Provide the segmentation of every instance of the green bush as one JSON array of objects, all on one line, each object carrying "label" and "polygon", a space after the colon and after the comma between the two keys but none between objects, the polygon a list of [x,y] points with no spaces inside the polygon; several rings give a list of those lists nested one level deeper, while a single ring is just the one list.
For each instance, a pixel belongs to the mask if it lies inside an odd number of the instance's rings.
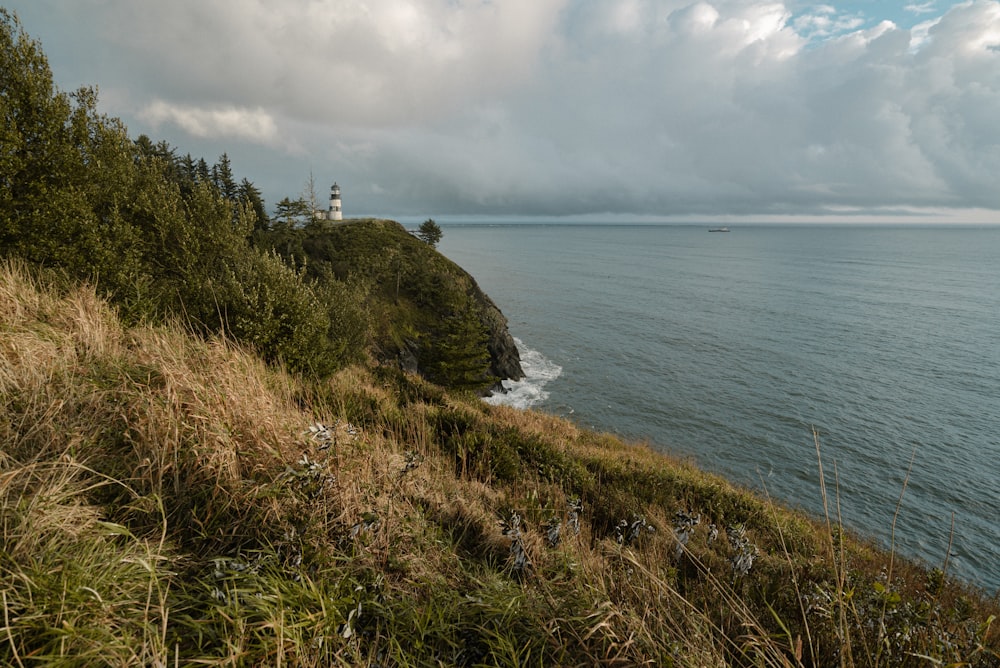
[{"label": "green bush", "polygon": [[265,359],[282,361],[293,369],[325,375],[333,371],[335,366],[328,333],[330,329],[329,312],[312,291],[302,283],[299,276],[276,256],[249,251],[235,257],[222,273],[215,296],[218,300],[220,327],[238,340],[254,347]]}]

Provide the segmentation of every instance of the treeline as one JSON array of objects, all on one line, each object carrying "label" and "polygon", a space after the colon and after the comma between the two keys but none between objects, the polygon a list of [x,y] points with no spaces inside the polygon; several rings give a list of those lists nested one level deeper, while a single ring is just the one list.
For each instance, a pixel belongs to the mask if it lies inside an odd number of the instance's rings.
[{"label": "treeline", "polygon": [[[0,113],[3,117],[0,157],[0,252],[64,274],[68,279],[90,281],[117,306],[126,322],[178,319],[201,334],[220,333],[253,347],[268,360],[281,360],[292,369],[322,376],[363,355],[370,322],[357,286],[327,274],[322,281],[310,278],[273,251],[276,242],[260,191],[249,179],[238,180],[226,153],[214,165],[144,136],[131,140],[121,120],[98,113],[96,90],[86,87],[69,94],[58,90],[39,43],[26,34],[14,14],[0,8]],[[276,226],[286,238],[296,222],[309,218],[299,209],[292,220],[286,206],[280,209]]]}]

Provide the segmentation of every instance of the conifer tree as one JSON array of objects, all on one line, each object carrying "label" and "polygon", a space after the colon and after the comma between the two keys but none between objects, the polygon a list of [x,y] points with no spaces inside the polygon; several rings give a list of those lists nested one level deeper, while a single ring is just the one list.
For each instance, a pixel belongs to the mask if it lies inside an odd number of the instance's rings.
[{"label": "conifer tree", "polygon": [[490,374],[490,357],[487,346],[488,338],[485,327],[472,308],[467,307],[443,320],[441,330],[434,339],[429,354],[428,373],[434,381],[449,387],[474,391],[483,390],[495,383],[497,379]]},{"label": "conifer tree", "polygon": [[286,197],[279,201],[276,206],[274,219],[277,225],[290,229],[303,226],[312,216],[312,212],[307,202],[301,198],[294,200]]},{"label": "conifer tree", "polygon": [[197,168],[195,160],[192,157],[190,153],[186,153],[179,161],[180,167],[180,173],[185,181],[193,183],[197,177]]},{"label": "conifer tree", "polygon": [[196,180],[200,183],[211,183],[211,173],[208,165],[204,158],[202,157],[198,159],[196,166]]},{"label": "conifer tree", "polygon": [[419,226],[417,236],[426,243],[435,248],[443,236],[442,230],[433,219],[428,219]]},{"label": "conifer tree", "polygon": [[0,152],[0,252],[18,255],[30,261],[64,268],[71,276],[92,279],[100,276],[104,290],[113,292],[129,284],[136,269],[134,241],[128,225],[119,214],[118,205],[127,199],[133,176],[135,149],[119,122],[101,117],[96,111],[97,97],[94,89],[82,88],[70,95],[57,90],[46,59],[38,43],[26,35],[15,16],[0,7]]},{"label": "conifer tree", "polygon": [[223,153],[219,158],[218,162],[212,167],[212,179],[213,183],[224,199],[231,201],[237,200],[237,185],[234,179],[230,160],[227,153]]},{"label": "conifer tree", "polygon": [[254,223],[254,229],[261,230],[266,230],[269,226],[269,221],[261,192],[253,183],[246,178],[243,178],[237,190],[237,196],[240,202],[254,213],[255,218]]}]

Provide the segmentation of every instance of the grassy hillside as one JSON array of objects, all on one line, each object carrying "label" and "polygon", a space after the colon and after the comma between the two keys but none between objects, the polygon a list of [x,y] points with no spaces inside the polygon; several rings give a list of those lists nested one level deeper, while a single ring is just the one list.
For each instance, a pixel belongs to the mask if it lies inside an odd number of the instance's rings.
[{"label": "grassy hillside", "polygon": [[997,604],[933,570],[922,569],[855,540],[834,526],[809,520],[684,463],[546,415],[490,406],[390,368],[349,367],[322,381],[289,374],[224,340],[195,338],[173,327],[126,326],[92,288],[44,279],[21,265],[7,262],[0,272],[0,549],[0,662],[4,665],[377,665],[386,666],[481,665],[848,665],[998,665]]}]

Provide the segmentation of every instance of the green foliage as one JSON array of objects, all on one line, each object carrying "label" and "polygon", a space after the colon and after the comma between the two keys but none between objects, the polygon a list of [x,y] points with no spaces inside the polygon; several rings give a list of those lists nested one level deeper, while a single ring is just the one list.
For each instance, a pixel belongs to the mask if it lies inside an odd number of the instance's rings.
[{"label": "green foliage", "polygon": [[417,236],[426,243],[434,247],[439,243],[443,235],[442,231],[438,224],[432,219],[428,219],[421,224],[418,229]]},{"label": "green foliage", "polygon": [[224,199],[228,201],[235,201],[238,193],[231,166],[231,162],[227,154],[223,153],[218,162],[212,169],[211,175],[213,184]]},{"label": "green foliage", "polygon": [[101,275],[110,290],[123,290],[142,273],[136,263],[135,236],[119,212],[119,204],[127,199],[134,149],[119,122],[101,118],[96,111],[96,95],[92,89],[81,89],[71,96],[56,90],[42,49],[22,31],[16,20],[5,10],[0,10],[0,115],[3,119],[0,158],[0,251],[21,255],[29,260],[62,267],[74,276]]},{"label": "green foliage", "polygon": [[276,206],[273,225],[277,227],[290,229],[303,226],[313,219],[314,214],[308,202],[302,198],[292,200],[285,196]]},{"label": "green foliage", "polygon": [[497,382],[490,372],[491,361],[483,302],[476,297],[478,289],[470,276],[449,260],[409,234],[397,222],[381,220],[360,220],[337,226],[311,225],[299,230],[284,226],[255,234],[255,244],[279,253],[290,266],[304,268],[306,277],[319,289],[331,285],[348,285],[358,294],[364,294],[371,320],[371,345],[381,359],[395,363],[402,357],[414,356],[418,370],[431,380],[451,388],[481,391]]},{"label": "green foliage", "polygon": [[336,360],[331,350],[329,313],[308,286],[303,286],[299,276],[276,256],[249,252],[241,255],[227,266],[219,281],[216,297],[219,303],[219,325],[238,340],[251,345],[270,359],[283,361],[293,368],[309,370],[320,375],[327,375],[334,370]]},{"label": "green foliage", "polygon": [[261,191],[251,182],[245,177],[241,182],[238,188],[238,200],[253,213],[253,225],[254,229],[266,229],[269,223]]},{"label": "green foliage", "polygon": [[[211,169],[203,159],[179,158],[166,142],[155,143],[144,134],[132,142],[121,122],[97,114],[97,93],[84,87],[70,96],[57,90],[40,46],[24,33],[14,16],[0,9],[0,113],[3,117],[3,149],[0,153],[0,253],[59,269],[71,278],[90,281],[113,300],[129,323],[149,318],[182,318],[202,334],[225,332],[271,360],[281,360],[294,369],[324,375],[361,356],[367,325],[365,309],[351,302],[362,294],[337,281],[325,281],[320,287],[269,254],[252,247],[249,239],[269,226],[260,191],[246,178],[238,185],[227,153]],[[278,227],[288,230],[312,217],[304,201],[284,199],[278,206]]]},{"label": "green foliage", "polygon": [[490,356],[486,348],[488,339],[485,327],[482,322],[470,309],[462,313],[444,317],[435,333],[424,339],[424,345],[427,351],[424,356],[426,370],[429,377],[436,382],[447,387],[475,391],[486,389],[498,381],[490,375]]}]

